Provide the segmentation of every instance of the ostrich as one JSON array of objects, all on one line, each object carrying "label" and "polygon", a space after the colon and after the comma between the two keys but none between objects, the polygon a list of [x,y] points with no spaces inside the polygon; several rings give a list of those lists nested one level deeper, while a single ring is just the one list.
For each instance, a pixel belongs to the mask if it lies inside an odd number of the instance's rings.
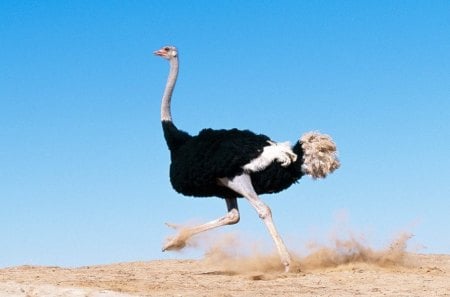
[{"label": "ostrich", "polygon": [[335,145],[329,136],[313,132],[306,133],[291,147],[288,142],[278,143],[263,135],[246,130],[222,130],[204,129],[196,136],[192,136],[176,127],[172,121],[171,108],[171,99],[177,78],[179,66],[178,49],[173,46],[165,46],[153,53],[169,61],[170,69],[161,104],[161,117],[163,132],[171,155],[170,176],[171,184],[177,192],[187,196],[202,197],[216,196],[225,199],[228,212],[222,217],[203,224],[183,229],[174,237],[168,240],[163,247],[162,251],[180,249],[191,236],[217,227],[239,223],[240,219],[237,198],[245,198],[254,208],[265,224],[274,242],[286,272],[289,271],[291,260],[287,249],[273,222],[271,210],[257,195],[280,192],[299,180],[304,174],[317,178],[323,178],[340,166]]}]

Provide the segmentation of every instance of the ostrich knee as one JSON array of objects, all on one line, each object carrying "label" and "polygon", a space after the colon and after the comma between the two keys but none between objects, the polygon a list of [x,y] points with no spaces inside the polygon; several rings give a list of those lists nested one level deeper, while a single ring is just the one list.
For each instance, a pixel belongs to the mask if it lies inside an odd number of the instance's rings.
[{"label": "ostrich knee", "polygon": [[267,218],[271,218],[272,217],[272,213],[270,207],[265,204],[261,201],[256,206],[257,212],[260,218],[264,220]]},{"label": "ostrich knee", "polygon": [[234,208],[228,212],[225,218],[227,219],[227,224],[230,225],[237,224],[240,220],[240,216],[239,211],[235,208]]}]

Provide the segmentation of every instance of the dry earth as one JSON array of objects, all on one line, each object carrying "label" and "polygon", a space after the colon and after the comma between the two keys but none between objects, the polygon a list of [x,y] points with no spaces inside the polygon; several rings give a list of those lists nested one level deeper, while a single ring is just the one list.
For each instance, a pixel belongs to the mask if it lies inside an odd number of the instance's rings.
[{"label": "dry earth", "polygon": [[283,273],[276,257],[231,257],[222,252],[214,252],[202,260],[163,260],[74,268],[24,266],[0,269],[0,296],[22,297],[49,296],[88,296],[95,297],[114,296],[118,297],[133,296],[356,296],[450,296],[450,255],[429,255],[402,253],[394,256],[378,252],[371,256],[363,253],[353,251],[345,256],[335,251],[321,250],[305,258],[295,260],[295,265],[290,273]]},{"label": "dry earth", "polygon": [[[179,236],[180,246],[186,245],[197,248],[206,247],[204,260],[163,260],[70,268],[33,266],[23,266],[0,269],[0,296],[17,297],[60,296],[70,297],[87,296],[93,297],[162,296],[356,296],[450,296],[450,255],[425,255],[406,252],[407,241],[412,237],[407,233],[401,233],[385,249],[374,250],[353,236],[344,240],[335,238],[330,246],[311,244],[307,256],[299,256],[291,251],[293,258],[290,273],[283,273],[283,268],[277,255],[259,252],[260,245],[245,246],[249,240],[243,240],[234,234],[224,234],[211,240],[199,235],[188,240],[183,236]],[[242,253],[247,248],[247,253]]]}]

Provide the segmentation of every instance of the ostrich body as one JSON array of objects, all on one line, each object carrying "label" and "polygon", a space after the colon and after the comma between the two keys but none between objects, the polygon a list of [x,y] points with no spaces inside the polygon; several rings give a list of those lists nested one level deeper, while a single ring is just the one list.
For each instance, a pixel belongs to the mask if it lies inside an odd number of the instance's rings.
[{"label": "ostrich body", "polygon": [[207,230],[225,225],[234,224],[239,221],[239,214],[237,198],[242,197],[249,201],[265,224],[276,246],[285,270],[289,272],[290,257],[285,245],[274,225],[270,208],[258,198],[259,194],[275,193],[280,192],[299,180],[305,174],[310,175],[314,178],[323,178],[340,166],[336,154],[336,146],[329,136],[317,133],[307,133],[292,147],[287,143],[276,143],[266,136],[246,130],[233,129],[229,130],[222,130],[204,129],[196,136],[192,136],[185,132],[178,129],[173,123],[170,109],[173,90],[177,79],[179,62],[177,49],[172,46],[166,46],[153,53],[164,58],[170,62],[170,70],[161,105],[161,117],[164,136],[171,154],[170,178],[173,188],[178,192],[186,196],[205,197],[217,196],[224,199],[227,206],[228,212],[225,216],[198,226],[183,229],[163,246],[163,251],[177,249],[184,247],[186,240],[194,235]]}]

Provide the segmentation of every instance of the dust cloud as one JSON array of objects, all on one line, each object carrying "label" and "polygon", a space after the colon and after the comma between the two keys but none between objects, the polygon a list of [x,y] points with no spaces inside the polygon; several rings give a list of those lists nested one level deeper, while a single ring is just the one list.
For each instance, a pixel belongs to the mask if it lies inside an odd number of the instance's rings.
[{"label": "dust cloud", "polygon": [[[291,272],[301,272],[322,269],[336,268],[343,265],[365,264],[388,268],[403,266],[404,267],[409,266],[408,255],[406,250],[408,240],[413,236],[406,232],[398,235],[387,247],[377,250],[360,241],[353,237],[346,239],[336,239],[332,242],[326,245],[316,244],[307,244],[306,249],[308,250],[307,254],[303,256],[294,250],[289,250],[292,258]],[[205,252],[203,260],[206,264],[220,268],[231,273],[263,272],[263,273],[284,271],[276,252],[269,253],[262,251],[259,243],[249,247],[248,241],[244,241],[238,234],[232,233],[222,235],[213,242],[209,242],[209,246]]]},{"label": "dust cloud", "polygon": [[[290,272],[301,272],[325,269],[334,269],[339,267],[363,264],[386,268],[405,267],[413,265],[409,259],[407,249],[407,243],[412,238],[412,234],[408,232],[399,232],[386,246],[376,249],[366,242],[364,235],[356,235],[348,225],[348,217],[345,211],[336,213],[334,225],[329,232],[329,239],[324,243],[312,241],[294,246],[287,244],[292,260]],[[253,239],[238,233],[205,232],[191,237],[192,226],[178,226],[178,232],[177,236],[170,238],[173,242],[174,248],[171,250],[177,250],[185,246],[205,251],[202,262],[215,269],[221,269],[231,274],[258,272],[266,273],[283,271],[283,267],[271,241],[267,239],[263,242]]]}]

